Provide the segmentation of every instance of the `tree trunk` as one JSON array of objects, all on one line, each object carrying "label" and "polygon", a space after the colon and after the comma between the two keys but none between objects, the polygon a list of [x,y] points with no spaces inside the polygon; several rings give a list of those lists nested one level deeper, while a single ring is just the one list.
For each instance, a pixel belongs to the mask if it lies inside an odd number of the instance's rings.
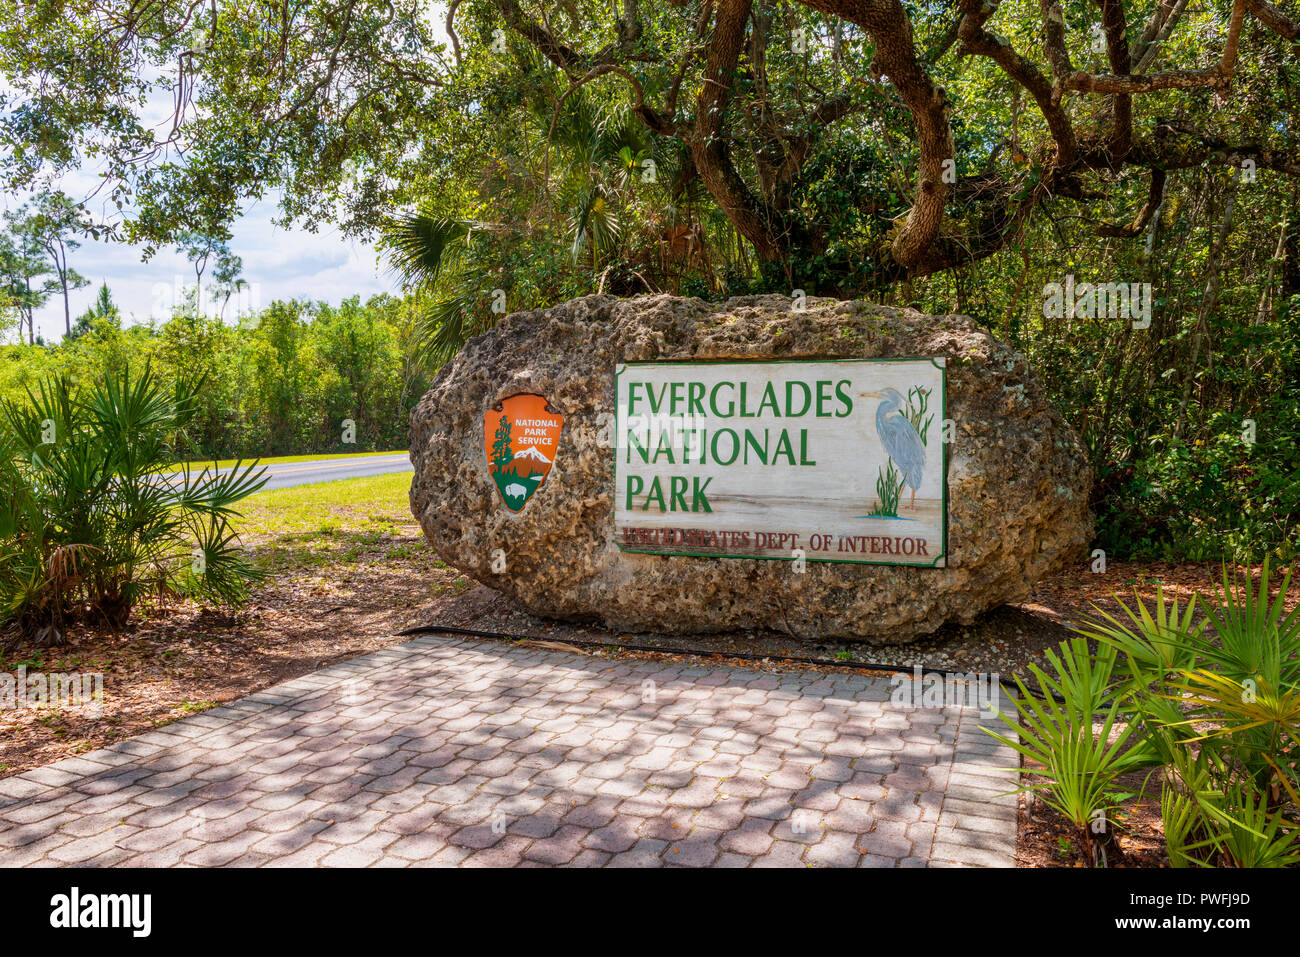
[{"label": "tree trunk", "polygon": [[59,273],[65,309],[65,336],[70,338],[71,332],[69,294],[66,271]]},{"label": "tree trunk", "polygon": [[1268,320],[1273,304],[1273,288],[1275,268],[1279,261],[1283,261],[1286,253],[1286,240],[1289,227],[1291,223],[1290,219],[1284,219],[1281,225],[1277,244],[1269,263],[1266,278],[1257,309],[1256,324],[1263,324]]},{"label": "tree trunk", "polygon": [[752,243],[760,258],[766,261],[778,261],[788,258],[785,246],[765,211],[734,167],[724,133],[725,116],[730,100],[732,83],[739,56],[743,49],[752,6],[751,0],[719,0],[711,42],[709,46],[703,81],[697,100],[696,118],[689,143],[693,161],[706,188],[741,234]]},{"label": "tree trunk", "polygon": [[916,124],[916,140],[919,154],[915,196],[906,221],[891,243],[892,258],[903,268],[910,270],[922,265],[926,253],[939,234],[943,222],[948,189],[944,180],[945,163],[954,162],[955,151],[948,118],[948,104],[945,91],[934,83],[916,54],[910,17],[900,0],[802,0],[804,5],[852,21],[866,30],[875,44],[873,71],[889,79],[911,113]]},{"label": "tree trunk", "polygon": [[[27,319],[29,338],[29,345],[34,345],[34,308],[30,303],[30,278],[23,278],[28,295],[28,304],[25,308]],[[21,336],[21,324],[20,326],[20,338]]]}]

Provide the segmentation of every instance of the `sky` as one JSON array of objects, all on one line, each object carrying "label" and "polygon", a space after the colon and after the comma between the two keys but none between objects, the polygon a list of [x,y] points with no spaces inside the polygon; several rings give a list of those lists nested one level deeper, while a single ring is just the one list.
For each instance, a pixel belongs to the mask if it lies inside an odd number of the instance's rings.
[{"label": "sky", "polygon": [[[243,304],[256,309],[277,300],[303,297],[335,303],[357,294],[364,300],[380,292],[396,292],[398,284],[371,246],[346,239],[336,230],[325,227],[314,234],[302,229],[283,230],[271,224],[276,212],[272,201],[263,201],[250,205],[232,227],[231,250],[243,260],[243,276],[250,285]],[[171,302],[181,300],[184,288],[195,283],[193,265],[175,249],[161,249],[145,264],[140,247],[95,241],[83,236],[81,247],[69,254],[70,265],[90,283],[69,295],[73,322],[95,299],[101,283],[107,282],[115,302],[129,323],[169,316]],[[37,333],[48,342],[57,341],[64,331],[63,297],[57,293],[36,314]],[[236,305],[233,299],[225,318],[231,323]],[[202,295],[210,311],[215,309],[206,292]],[[65,185],[70,195],[81,198]],[[205,283],[210,279],[211,261]]]},{"label": "sky", "polygon": [[[243,278],[250,284],[242,304],[255,309],[276,300],[303,297],[335,303],[358,294],[363,301],[373,294],[397,291],[398,282],[371,245],[353,241],[327,225],[312,233],[304,229],[283,229],[273,224],[278,196],[248,203],[239,219],[232,224],[230,249],[243,260]],[[146,264],[140,246],[97,241],[83,235],[80,248],[69,252],[69,265],[90,282],[70,295],[72,321],[89,307],[105,281],[127,323],[168,318],[172,302],[181,302],[185,288],[195,282],[193,265],[175,248],[161,248]],[[48,342],[58,341],[65,329],[62,294],[55,294],[36,314],[37,333]],[[57,185],[77,201],[90,197],[99,181],[93,168],[84,168],[64,177]],[[9,196],[0,201],[0,211],[15,209],[27,196]],[[215,315],[216,308],[206,290],[201,297],[207,309]],[[106,214],[96,199],[86,203],[93,213]],[[237,303],[233,299],[224,316],[232,323]],[[204,285],[210,281],[212,264],[210,259]]]},{"label": "sky", "polygon": [[[233,324],[236,307],[262,308],[277,299],[307,298],[335,303],[357,294],[364,300],[381,292],[398,292],[399,282],[370,244],[347,239],[336,229],[324,225],[315,233],[296,228],[282,229],[273,224],[278,196],[247,204],[240,218],[231,225],[230,249],[243,260],[243,277],[250,285],[241,304],[232,299],[224,320]],[[89,307],[105,281],[127,323],[166,319],[172,302],[181,302],[185,287],[194,285],[194,268],[184,255],[171,248],[161,249],[146,263],[140,247],[80,237],[81,247],[69,253],[69,266],[88,280],[88,285],[69,294],[72,321]],[[36,314],[36,332],[48,342],[57,342],[65,328],[63,296],[56,293]],[[76,201],[91,197],[100,181],[95,168],[88,165],[55,183]],[[144,118],[158,127],[169,125],[172,104],[170,93],[163,90],[150,103]],[[436,41],[445,42],[443,3],[422,4]],[[0,213],[16,208],[29,197],[22,195],[0,196]],[[205,290],[201,297],[206,308],[214,315],[216,308]],[[103,215],[93,200],[88,207]],[[14,340],[17,332],[11,329],[7,339]],[[205,284],[211,276],[210,260]]]}]

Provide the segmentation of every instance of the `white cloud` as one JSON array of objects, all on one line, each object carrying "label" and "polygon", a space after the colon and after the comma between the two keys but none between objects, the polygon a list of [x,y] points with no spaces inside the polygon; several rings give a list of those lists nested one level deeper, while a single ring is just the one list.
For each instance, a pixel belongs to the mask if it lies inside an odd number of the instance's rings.
[{"label": "white cloud", "polygon": [[[307,298],[335,303],[358,294],[363,300],[383,292],[398,293],[398,280],[387,271],[372,245],[348,240],[335,228],[325,227],[314,233],[299,229],[282,229],[271,222],[275,211],[269,202],[258,202],[232,225],[231,250],[243,259],[243,276],[257,292],[252,302],[265,306],[277,299]],[[182,286],[194,283],[194,270],[183,254],[169,248],[158,251],[147,263],[142,261],[140,247],[86,240],[69,257],[71,267],[91,281],[90,285],[69,295],[73,320],[91,304],[101,283],[107,282],[117,305],[130,322],[147,322],[159,303],[164,302],[155,286]],[[57,341],[65,329],[62,295],[55,295],[37,313],[37,332],[50,342]],[[227,310],[226,321],[233,321],[232,311]]]}]

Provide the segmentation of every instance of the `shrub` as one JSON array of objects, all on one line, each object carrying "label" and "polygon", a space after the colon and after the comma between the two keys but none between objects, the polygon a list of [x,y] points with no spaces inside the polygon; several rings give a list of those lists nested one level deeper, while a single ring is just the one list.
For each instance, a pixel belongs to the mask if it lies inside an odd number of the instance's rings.
[{"label": "shrub", "polygon": [[[1282,576],[1270,598],[1271,570],[1265,561],[1258,589],[1225,570],[1221,587],[1210,597],[1198,595],[1184,608],[1166,600],[1162,587],[1151,610],[1139,600],[1133,608],[1121,603],[1122,619],[1105,614],[1074,629],[1082,636],[1062,645],[1062,656],[1049,655],[1056,677],[1034,670],[1047,699],[1036,701],[1022,684],[1017,718],[1006,718],[1020,733],[1019,751],[1046,769],[1027,767],[1021,773],[1047,776],[1048,803],[1079,827],[1087,843],[1086,815],[1107,807],[1103,796],[1121,771],[1150,766],[1160,772],[1162,821],[1171,866],[1287,867],[1300,864],[1300,609],[1285,611],[1291,573]],[[1096,639],[1099,651],[1089,655],[1085,638]]]},{"label": "shrub", "polygon": [[[1113,808],[1130,795],[1115,790],[1120,775],[1143,766],[1146,760],[1142,748],[1125,748],[1136,728],[1121,721],[1121,707],[1125,697],[1116,693],[1116,655],[1113,648],[1091,656],[1084,638],[1062,642],[1058,650],[1046,652],[1054,676],[1033,664],[1030,669],[1043,694],[1037,697],[1017,678],[1019,694],[1014,701],[1018,717],[1001,716],[1018,729],[1018,740],[988,732],[1036,764],[1032,772],[1046,778],[1046,784],[1027,786],[1038,793],[1044,802],[1076,827],[1092,860],[1103,863],[1117,848],[1110,828],[1103,826]],[[1100,728],[1094,728],[1094,717],[1100,715]]]},{"label": "shrub", "polygon": [[80,392],[65,378],[47,379],[27,394],[27,402],[0,402],[0,625],[14,623],[46,644],[61,641],[65,622],[78,619],[98,620],[115,628],[125,625],[137,604],[148,595],[164,601],[184,597],[221,603],[241,603],[247,596],[247,585],[260,575],[239,551],[230,525],[235,503],[265,484],[264,472],[242,464],[222,475],[215,470],[173,472],[200,386],[171,395],[148,370],[136,379],[125,369]]}]

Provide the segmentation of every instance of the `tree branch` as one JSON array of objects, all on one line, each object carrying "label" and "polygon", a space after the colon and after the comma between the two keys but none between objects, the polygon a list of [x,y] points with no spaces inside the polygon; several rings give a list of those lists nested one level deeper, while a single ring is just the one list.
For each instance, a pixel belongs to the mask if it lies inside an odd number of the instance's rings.
[{"label": "tree branch", "polygon": [[905,222],[892,241],[890,252],[894,260],[907,269],[920,265],[927,249],[939,234],[943,222],[947,191],[943,176],[946,161],[952,162],[955,151],[948,117],[949,107],[945,91],[933,82],[917,56],[911,23],[900,0],[801,0],[804,4],[825,13],[840,16],[864,28],[875,43],[874,71],[890,80],[913,115],[919,156],[915,196]]},{"label": "tree branch", "polygon": [[1163,201],[1164,190],[1168,173],[1163,169],[1157,168],[1152,171],[1147,201],[1132,224],[1125,226],[1106,225],[1099,228],[1096,233],[1101,237],[1116,238],[1133,238],[1141,234]]},{"label": "tree branch", "polygon": [[1287,39],[1295,41],[1300,39],[1300,24],[1284,15],[1266,0],[1246,0],[1246,6],[1265,26]]}]

